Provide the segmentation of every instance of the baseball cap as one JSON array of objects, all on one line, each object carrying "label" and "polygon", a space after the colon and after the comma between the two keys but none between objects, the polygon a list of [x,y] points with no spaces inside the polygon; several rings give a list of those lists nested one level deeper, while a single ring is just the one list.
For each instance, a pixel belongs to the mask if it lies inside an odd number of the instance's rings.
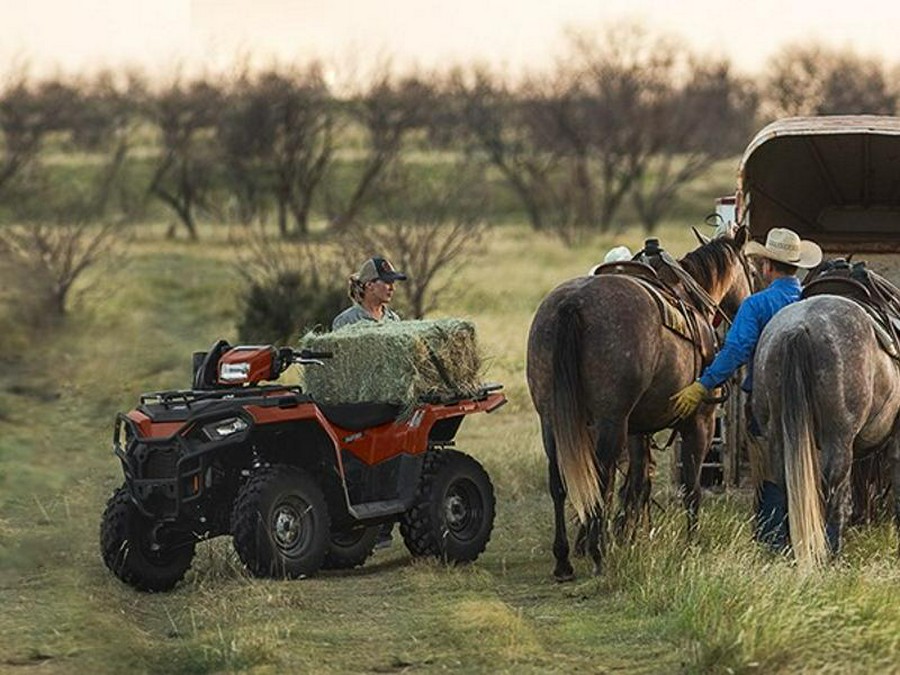
[{"label": "baseball cap", "polygon": [[379,279],[386,282],[403,281],[407,279],[406,275],[397,271],[387,259],[380,257],[374,257],[365,261],[358,272],[358,277],[360,282],[365,283]]}]

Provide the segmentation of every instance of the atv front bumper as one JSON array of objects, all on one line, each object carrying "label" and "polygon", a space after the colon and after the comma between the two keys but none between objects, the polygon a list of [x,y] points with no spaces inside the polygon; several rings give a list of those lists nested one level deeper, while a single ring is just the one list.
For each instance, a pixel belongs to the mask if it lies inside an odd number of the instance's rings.
[{"label": "atv front bumper", "polygon": [[140,437],[137,424],[124,414],[119,414],[116,419],[113,441],[113,450],[122,463],[127,488],[135,505],[144,515],[157,519],[173,519],[179,516],[188,505],[198,502],[204,495],[205,487],[204,475],[206,468],[203,455],[193,453],[187,440],[178,434],[162,438],[152,438]]}]

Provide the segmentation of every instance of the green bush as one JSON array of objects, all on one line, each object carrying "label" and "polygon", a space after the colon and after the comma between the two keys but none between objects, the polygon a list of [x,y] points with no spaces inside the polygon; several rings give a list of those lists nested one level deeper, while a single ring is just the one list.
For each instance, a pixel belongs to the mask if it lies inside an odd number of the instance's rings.
[{"label": "green bush", "polygon": [[270,279],[251,281],[244,295],[242,312],[238,328],[239,341],[246,343],[257,342],[279,344],[295,341],[300,335],[320,327],[329,328],[334,316],[350,303],[345,290],[325,283],[315,274],[310,275],[295,271],[285,271]]}]

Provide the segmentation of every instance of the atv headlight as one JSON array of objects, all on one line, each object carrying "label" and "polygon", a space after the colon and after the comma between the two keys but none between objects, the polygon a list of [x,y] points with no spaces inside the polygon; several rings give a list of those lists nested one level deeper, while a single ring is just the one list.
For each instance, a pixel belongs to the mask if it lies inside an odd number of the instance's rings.
[{"label": "atv headlight", "polygon": [[223,439],[247,429],[249,425],[245,420],[239,417],[235,417],[218,421],[204,426],[202,430],[209,440],[214,441]]},{"label": "atv headlight", "polygon": [[225,362],[220,364],[219,379],[226,382],[241,382],[247,380],[250,369],[250,362],[229,363]]}]

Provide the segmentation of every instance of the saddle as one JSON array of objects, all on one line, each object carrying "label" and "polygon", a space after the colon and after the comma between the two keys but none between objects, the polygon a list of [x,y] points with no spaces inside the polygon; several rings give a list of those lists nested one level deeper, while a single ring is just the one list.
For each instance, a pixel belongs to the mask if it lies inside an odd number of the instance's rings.
[{"label": "saddle", "polygon": [[695,365],[696,376],[713,360],[718,347],[718,338],[711,324],[679,286],[668,282],[663,279],[657,269],[670,264],[658,256],[643,256],[644,260],[618,261],[602,264],[595,269],[594,275],[618,274],[627,276],[638,282],[648,293],[656,303],[662,323],[666,328],[694,345],[699,355],[699,362]]},{"label": "saddle", "polygon": [[809,273],[804,281],[803,298],[826,294],[841,296],[856,302],[870,317],[877,338],[882,349],[893,358],[900,361],[900,291],[884,278],[867,268],[865,262],[852,263],[843,259],[836,259],[824,263]]}]

